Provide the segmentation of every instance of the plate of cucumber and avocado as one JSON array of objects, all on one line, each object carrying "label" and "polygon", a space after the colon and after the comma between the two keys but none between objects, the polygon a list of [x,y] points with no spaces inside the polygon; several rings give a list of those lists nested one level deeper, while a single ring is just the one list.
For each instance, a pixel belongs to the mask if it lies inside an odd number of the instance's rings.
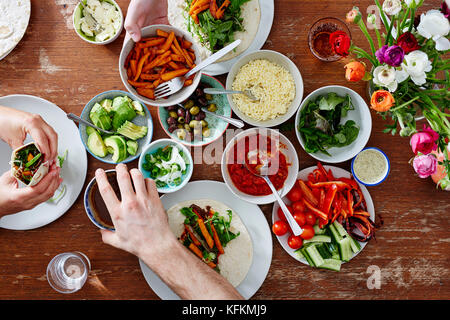
[{"label": "plate of cucumber and avocado", "polygon": [[126,163],[135,160],[140,156],[143,146],[147,145],[151,141],[153,133],[153,124],[151,115],[146,106],[132,95],[127,92],[119,90],[110,90],[102,93],[96,96],[87,103],[82,112],[80,117],[84,120],[92,123],[96,126],[113,133],[107,134],[81,123],[79,125],[79,130],[81,138],[86,149],[91,155],[102,162],[114,164],[119,163]]}]

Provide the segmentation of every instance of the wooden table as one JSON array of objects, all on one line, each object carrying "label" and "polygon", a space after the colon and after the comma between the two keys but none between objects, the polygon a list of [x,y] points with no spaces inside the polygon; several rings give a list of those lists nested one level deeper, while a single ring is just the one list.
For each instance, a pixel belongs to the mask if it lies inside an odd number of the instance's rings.
[{"label": "wooden table", "polygon": [[[310,268],[293,260],[273,237],[273,260],[267,278],[253,299],[450,299],[449,268],[450,241],[448,215],[450,208],[449,193],[437,190],[431,180],[418,178],[408,162],[412,155],[408,139],[382,133],[385,122],[373,112],[372,133],[368,145],[382,148],[390,158],[392,168],[388,179],[380,186],[369,188],[378,215],[383,218],[384,224],[362,253],[343,267],[340,273]],[[99,231],[89,220],[85,213],[80,195],[72,208],[58,220],[42,228],[28,231],[0,230],[0,299],[159,299],[145,282],[136,257],[102,243]],[[0,62],[0,96],[18,93],[39,96],[53,102],[67,112],[80,114],[85,104],[98,93],[113,89],[125,90],[118,73],[118,58],[124,34],[112,44],[105,46],[91,45],[81,40],[72,28],[72,11],[77,0],[33,1],[29,27],[23,39],[10,55]],[[314,58],[307,45],[307,32],[314,21],[323,16],[345,17],[355,1],[277,0],[275,4],[275,18],[272,30],[264,48],[279,51],[293,60],[302,72],[305,88],[305,96],[321,86],[333,84],[348,86],[367,98],[365,83],[348,83],[344,78],[344,60],[333,63],[323,63]],[[47,282],[45,274],[47,264],[55,254],[74,250],[84,252],[91,259],[92,269],[88,282],[81,291],[70,295],[61,295],[51,289]],[[209,179],[223,181],[218,165],[196,165],[192,180]],[[306,154],[297,141],[292,125],[286,132],[286,127],[281,131],[289,137],[297,149],[301,169],[316,164],[315,160]],[[368,266],[378,266],[381,271],[381,289],[367,289]],[[95,169],[113,167],[96,160],[89,154],[86,184],[93,177]],[[158,121],[156,109],[150,108],[155,126],[154,139],[166,137]],[[356,26],[350,26],[353,40],[367,49],[366,41]],[[364,15],[367,7],[374,3],[369,0],[362,0],[357,2]],[[261,207],[270,222],[272,205],[266,205]],[[119,3],[125,15],[128,4],[128,0],[120,0]],[[428,1],[427,10],[440,4],[439,0]],[[348,170],[350,162],[337,165]],[[129,167],[136,167],[138,162],[132,162]],[[224,82],[226,76],[219,76],[220,81]]]}]

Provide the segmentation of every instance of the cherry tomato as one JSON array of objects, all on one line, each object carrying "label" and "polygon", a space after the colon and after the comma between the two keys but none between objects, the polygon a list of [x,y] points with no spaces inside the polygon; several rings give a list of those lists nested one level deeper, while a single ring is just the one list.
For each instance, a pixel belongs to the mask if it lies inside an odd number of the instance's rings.
[{"label": "cherry tomato", "polygon": [[287,197],[291,202],[295,202],[300,200],[302,197],[302,192],[300,188],[295,186],[288,192]]},{"label": "cherry tomato", "polygon": [[306,216],[303,212],[299,211],[295,211],[293,215],[293,217],[298,224],[300,226],[304,226],[306,223]]},{"label": "cherry tomato", "polygon": [[289,229],[289,225],[285,222],[280,220],[274,223],[272,227],[272,231],[278,236],[281,236],[287,233]]},{"label": "cherry tomato", "polygon": [[296,211],[305,212],[305,207],[306,207],[303,202],[304,201],[295,201],[297,202],[293,202],[292,205],[293,210]]},{"label": "cherry tomato", "polygon": [[301,237],[300,236],[290,235],[288,238],[288,244],[290,248],[295,249],[300,249],[298,248],[302,247],[303,241]]},{"label": "cherry tomato", "polygon": [[306,220],[306,224],[313,226],[315,225],[317,219],[316,215],[310,212],[309,212],[305,214]]},{"label": "cherry tomato", "polygon": [[[287,217],[286,219],[285,215],[282,210],[280,206],[277,211],[277,214],[279,218],[280,219],[285,222],[287,222]],[[293,215],[294,211],[292,207],[288,205],[286,205],[288,209]]]},{"label": "cherry tomato", "polygon": [[300,236],[301,238],[307,240],[305,239],[310,239],[314,236],[315,232],[312,226],[308,225],[305,225],[301,228],[303,229],[303,233]]}]

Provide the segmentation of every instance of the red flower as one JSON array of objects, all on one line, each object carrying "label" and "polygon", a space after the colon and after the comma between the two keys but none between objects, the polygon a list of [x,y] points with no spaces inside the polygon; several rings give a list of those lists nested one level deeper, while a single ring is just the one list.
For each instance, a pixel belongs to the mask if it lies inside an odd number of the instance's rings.
[{"label": "red flower", "polygon": [[351,44],[351,40],[350,37],[344,32],[339,30],[330,34],[330,44],[332,47],[335,53],[339,55],[344,57],[349,55],[349,49]]},{"label": "red flower", "polygon": [[406,32],[399,36],[399,37],[397,41],[397,45],[401,47],[405,53],[406,54],[413,51],[417,50],[421,48],[418,44],[417,40],[413,34],[409,32]]}]

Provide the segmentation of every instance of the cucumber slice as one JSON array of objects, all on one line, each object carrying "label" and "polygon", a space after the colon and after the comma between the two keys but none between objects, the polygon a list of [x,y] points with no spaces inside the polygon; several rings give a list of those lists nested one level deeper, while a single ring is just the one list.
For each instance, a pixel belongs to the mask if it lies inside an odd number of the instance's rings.
[{"label": "cucumber slice", "polygon": [[102,138],[98,132],[94,131],[88,136],[87,145],[90,151],[95,155],[99,157],[104,157],[106,156],[108,152],[104,142]]},{"label": "cucumber slice", "polygon": [[355,253],[359,252],[361,250],[361,246],[359,242],[354,239],[350,236],[347,236],[350,238],[351,242],[350,241],[352,251]]},{"label": "cucumber slice", "polygon": [[312,260],[309,256],[307,252],[306,253],[306,248],[302,248],[301,247],[300,252],[306,260],[308,264],[312,267],[316,267],[315,266]]},{"label": "cucumber slice", "polygon": [[329,233],[333,241],[337,244],[344,238],[340,236],[340,235],[336,229],[332,223],[328,228]]},{"label": "cucumber slice", "polygon": [[318,242],[322,243],[324,242],[328,243],[331,242],[331,237],[326,235],[318,235],[314,236],[310,239],[304,240],[303,243]]},{"label": "cucumber slice", "polygon": [[324,262],[324,260],[317,249],[316,246],[310,246],[305,249],[305,250],[311,260],[316,267],[322,265]]},{"label": "cucumber slice", "polygon": [[326,230],[325,228],[321,229],[318,225],[319,224],[317,224],[313,226],[314,232],[315,230],[315,235],[321,235],[326,234]]},{"label": "cucumber slice", "polygon": [[334,259],[324,259],[324,263],[318,267],[321,268],[336,271],[340,271],[340,270],[342,263],[340,260]]},{"label": "cucumber slice", "polygon": [[340,259],[347,262],[350,260],[353,255],[353,250],[352,252],[351,244],[352,240],[348,237],[347,237],[343,239],[338,243],[338,246],[340,254]]},{"label": "cucumber slice", "polygon": [[339,222],[335,221],[334,220],[333,225],[336,229],[340,236],[343,238],[347,236],[349,236],[347,232],[344,228]]},{"label": "cucumber slice", "polygon": [[321,244],[316,245],[316,247],[319,253],[323,259],[327,259],[332,257],[331,253],[329,252],[327,247],[326,247],[324,243],[319,243]]},{"label": "cucumber slice", "polygon": [[298,249],[294,251],[297,256],[299,259],[304,258],[303,254],[301,253],[301,249]]}]

